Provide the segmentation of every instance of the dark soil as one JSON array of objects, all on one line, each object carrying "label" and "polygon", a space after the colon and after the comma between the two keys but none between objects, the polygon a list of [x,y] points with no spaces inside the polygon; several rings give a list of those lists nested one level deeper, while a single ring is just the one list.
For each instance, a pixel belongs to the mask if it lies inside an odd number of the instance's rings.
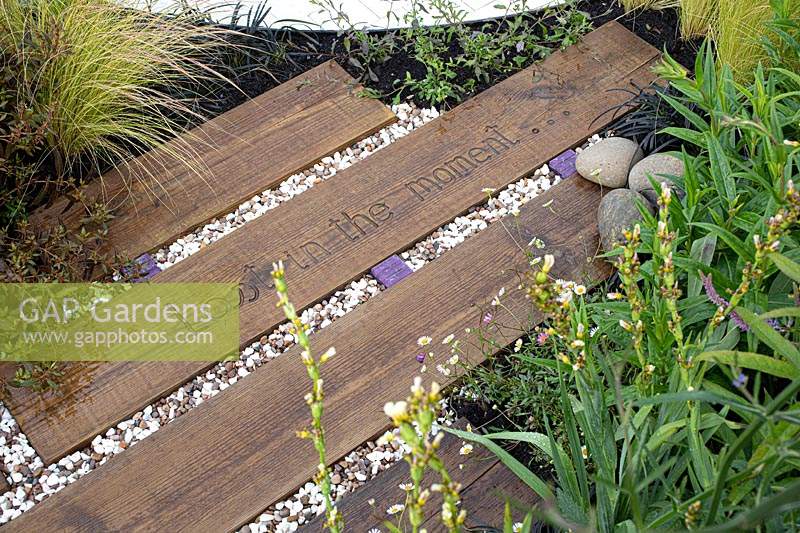
[{"label": "dark soil", "polygon": [[677,11],[673,9],[654,11],[650,10],[633,12],[627,15],[616,1],[594,1],[581,2],[580,7],[591,15],[595,28],[611,20],[617,20],[641,38],[660,50],[665,51],[684,66],[690,69],[693,68],[695,59],[701,40],[695,40],[685,41],[680,39],[679,30],[680,25]]},{"label": "dark soil", "polygon": [[[513,427],[508,421],[489,405],[481,401],[469,401],[462,398],[452,398],[449,402],[449,406],[455,411],[457,418],[463,418],[469,421],[473,428],[490,433],[502,431],[519,431],[518,427]],[[546,459],[542,453],[536,453],[532,447],[526,444],[507,447],[508,452],[537,475],[546,480],[555,480],[555,472],[552,466]]]},{"label": "dark soil", "polygon": [[[423,79],[426,67],[403,50],[399,50],[385,62],[372,68],[379,81],[374,81],[364,76],[362,71],[349,62],[349,57],[342,44],[343,38],[334,32],[303,32],[285,31],[272,34],[279,40],[284,40],[290,43],[287,62],[268,67],[270,72],[256,71],[238,78],[237,83],[241,91],[228,87],[216,92],[205,107],[208,113],[217,114],[240,104],[248,97],[253,97],[301,73],[330,59],[334,59],[354,77],[360,79],[365,86],[383,95],[383,101],[391,103],[395,80],[404,78],[408,71],[414,79]],[[590,15],[595,28],[611,20],[617,20],[640,37],[660,50],[664,50],[685,66],[692,68],[700,42],[681,40],[678,33],[679,22],[676,10],[647,11],[628,14],[613,0],[600,2],[589,0],[578,4],[579,8]],[[477,83],[476,94],[508,76],[496,76],[488,83]],[[558,23],[553,17],[544,20],[543,24],[549,28]],[[477,31],[487,23],[477,22],[468,25]],[[455,83],[464,83],[467,74],[461,71]],[[452,52],[457,53],[454,45]]]}]

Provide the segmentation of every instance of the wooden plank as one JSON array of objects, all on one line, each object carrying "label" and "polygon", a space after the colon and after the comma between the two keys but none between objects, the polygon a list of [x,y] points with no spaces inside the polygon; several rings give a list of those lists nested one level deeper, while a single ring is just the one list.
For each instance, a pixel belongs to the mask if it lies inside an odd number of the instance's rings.
[{"label": "wooden plank", "polygon": [[[285,258],[294,301],[301,308],[312,305],[390,255],[404,249],[486,198],[483,187],[500,188],[525,176],[555,156],[608,124],[610,113],[595,121],[596,116],[626,98],[624,93],[608,89],[626,87],[631,80],[643,85],[653,78],[649,68],[658,52],[617,23],[609,23],[587,35],[580,44],[569,48],[495,86],[370,157],[305,193],[301,201],[289,202],[155,277],[155,281],[241,281],[244,303],[241,309],[241,338],[244,343],[273,329],[285,319],[273,304],[268,272],[276,259]],[[46,461],[57,459],[148,403],[177,388],[208,366],[201,363],[155,363],[73,365],[65,371],[68,384],[55,397],[14,390],[11,402],[12,410],[32,443]],[[467,157],[481,159],[491,156],[448,183],[434,181]],[[355,219],[358,227],[344,225],[344,217]],[[319,254],[316,263],[300,254]]]},{"label": "wooden plank", "polygon": [[[378,130],[397,119],[380,101],[357,97],[358,86],[355,80],[333,61],[329,61],[209,121],[167,144],[169,151],[155,150],[132,161],[129,168],[112,171],[83,188],[88,199],[99,198],[114,209],[115,218],[109,223],[108,243],[106,249],[134,257],[170,242],[214,218],[228,213],[242,202],[274,186],[287,177],[316,163],[322,158]],[[86,214],[84,206],[63,197],[50,206],[35,212],[32,222],[46,227],[58,221],[76,229]],[[192,169],[172,156],[175,152],[195,155],[199,161]],[[150,176],[154,178],[142,180],[136,176]]]},{"label": "wooden plank", "polygon": [[[524,483],[502,463],[497,460],[486,473],[472,483],[461,492],[462,508],[467,510],[467,519],[465,525],[472,531],[503,531],[504,503],[508,500],[511,504],[512,518],[515,522],[522,522],[527,511],[541,501],[534,491]],[[427,519],[423,525],[430,533],[448,531],[442,526],[438,514]]]},{"label": "wooden plank", "polygon": [[[524,322],[541,320],[518,287],[519,273],[528,269],[528,258],[521,248],[535,236],[547,243],[542,253],[553,253],[557,260],[551,275],[587,283],[610,274],[604,262],[592,259],[598,244],[595,215],[602,194],[597,185],[572,177],[523,207],[519,217],[511,217],[488,228],[312,336],[318,350],[335,345],[338,354],[324,369],[326,396],[325,419],[329,456],[334,461],[387,428],[388,420],[382,412],[384,402],[406,397],[410,383],[421,367],[415,361],[419,335],[432,335],[435,345],[452,332],[465,348],[465,359],[476,363],[486,356],[471,344],[464,328],[476,326],[501,287],[505,287],[504,306],[494,309],[496,324],[490,331],[499,345],[512,343]],[[58,531],[125,530],[167,530],[220,531],[236,529],[310,479],[315,472],[315,451],[309,441],[298,441],[294,431],[307,425],[308,409],[303,399],[309,385],[297,346],[222,394],[215,396],[125,452],[110,459],[106,465],[38,505],[14,522],[15,531],[39,531],[42,523]],[[446,384],[454,379],[423,373],[424,380],[439,379]]]},{"label": "wooden plank", "polygon": [[[353,493],[345,495],[337,505],[345,520],[346,525],[354,531],[368,531],[373,528],[384,530],[383,523],[386,520],[396,521],[385,512],[392,504],[405,503],[405,493],[398,485],[411,482],[407,461],[401,460],[393,465]],[[450,434],[445,434],[439,450],[439,456],[448,469],[453,479],[466,488],[490,470],[498,461],[494,455],[483,448],[476,447],[475,453],[467,457],[460,455],[459,451],[462,445],[462,441]],[[438,513],[441,508],[441,496],[434,493],[425,508],[426,516],[432,516]],[[322,531],[325,519],[321,514],[304,526],[305,531]],[[438,475],[428,472],[423,479],[422,486],[426,486],[439,481]],[[461,419],[454,424],[461,429],[466,428],[466,420]],[[459,468],[460,463],[464,468]]]}]

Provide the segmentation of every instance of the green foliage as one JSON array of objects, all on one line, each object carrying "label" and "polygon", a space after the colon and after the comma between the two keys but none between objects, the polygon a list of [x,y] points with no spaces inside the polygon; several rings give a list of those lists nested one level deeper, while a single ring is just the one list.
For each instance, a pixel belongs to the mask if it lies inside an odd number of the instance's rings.
[{"label": "green foliage", "polygon": [[[464,525],[467,514],[466,510],[459,509],[460,495],[460,484],[453,480],[437,452],[445,433],[440,431],[431,439],[433,427],[442,397],[439,385],[434,380],[427,391],[423,386],[421,377],[416,377],[411,388],[411,395],[404,401],[385,403],[384,412],[391,420],[401,440],[409,448],[403,457],[408,464],[411,481],[411,487],[407,489],[406,502],[397,523],[385,522],[390,531],[400,533],[403,529],[403,517],[407,516],[408,522],[413,533],[426,530],[420,528],[425,518],[423,509],[433,492],[440,493],[443,500],[439,517],[444,528],[451,533],[459,533]],[[441,482],[432,484],[429,489],[421,487],[427,469],[437,474]],[[396,439],[395,435],[389,432],[381,438],[381,442]]]},{"label": "green foliage", "polygon": [[[528,294],[548,319],[551,352],[560,376],[559,394],[564,442],[554,439],[551,425],[543,432],[509,432],[479,437],[534,445],[551,458],[558,478],[554,497],[539,515],[557,527],[574,531],[630,531],[707,528],[711,531],[741,530],[782,531],[800,519],[800,420],[796,417],[800,390],[800,310],[800,241],[797,230],[800,219],[800,194],[794,184],[800,175],[800,79],[791,67],[800,52],[800,43],[792,38],[799,22],[779,18],[776,41],[765,43],[766,63],[755,69],[750,85],[738,84],[730,67],[717,68],[717,59],[707,45],[699,54],[693,78],[669,56],[658,72],[671,83],[671,91],[660,94],[686,123],[665,131],[684,142],[685,176],[675,182],[681,196],[653,181],[660,196],[658,213],[626,233],[627,243],[607,255],[615,261],[619,286],[597,301],[560,297],[564,287],[551,279],[552,256],[527,277]],[[546,499],[553,490],[529,484]],[[507,454],[497,455],[513,469]]]},{"label": "green foliage", "polygon": [[[535,342],[520,345],[519,349],[509,353],[489,357],[485,364],[470,368],[463,381],[462,392],[467,398],[478,398],[490,408],[495,407],[498,412],[502,414],[502,422],[511,425],[521,431],[544,431],[548,418],[558,428],[562,427],[562,417],[559,405],[558,374],[548,348],[539,346]],[[565,437],[559,432],[557,438],[561,439]]]},{"label": "green foliage", "polygon": [[619,4],[628,12],[639,9],[652,9],[656,10],[661,9],[665,9],[677,7],[680,5],[679,0],[619,0]]},{"label": "green foliage", "polygon": [[[70,182],[74,172],[82,165],[86,174],[97,173],[109,164],[120,164],[173,138],[182,129],[175,119],[196,116],[190,102],[170,95],[175,87],[220,77],[203,62],[210,53],[227,45],[222,37],[229,32],[208,26],[196,26],[176,18],[143,13],[106,0],[6,0],[0,15],[0,81],[0,132],[2,164],[13,167],[12,178],[4,178],[3,193],[9,200],[3,214],[6,219],[15,218],[29,205],[35,205]],[[192,166],[195,154],[187,145],[177,144],[164,149],[167,155]],[[135,178],[150,181],[155,177],[144,169],[136,168]]]},{"label": "green foliage", "polygon": [[9,379],[4,376],[0,376],[0,399],[5,399],[9,387],[18,388],[24,387],[39,392],[57,389],[60,380],[63,376],[62,368],[63,364],[58,362],[37,362],[33,363],[25,363],[21,364],[17,367],[13,376]]},{"label": "green foliage", "polygon": [[748,81],[759,61],[765,60],[767,55],[762,42],[765,39],[771,39],[770,24],[773,18],[784,19],[796,18],[800,10],[800,0],[677,0],[673,2],[654,0],[618,0],[627,12],[636,9],[663,9],[673,7],[679,8],[681,37],[686,40],[707,35],[712,39],[716,48],[719,67],[728,66],[738,80]]},{"label": "green foliage", "polygon": [[[432,105],[458,102],[475,93],[480,84],[486,85],[548,55],[554,48],[565,47],[576,42],[580,36],[591,29],[588,16],[569,5],[546,10],[542,13],[528,13],[527,0],[516,0],[508,6],[497,4],[507,12],[522,12],[515,15],[508,14],[498,22],[486,23],[477,28],[464,22],[465,13],[449,0],[412,0],[409,10],[402,20],[390,11],[386,18],[406,25],[403,29],[378,33],[364,31],[356,28],[333,0],[317,0],[317,5],[334,14],[334,20],[340,25],[342,41],[349,62],[364,73],[365,81],[379,81],[374,70],[394,54],[403,53],[418,63],[420,72],[406,72],[394,81],[393,99],[398,102],[405,96],[412,95],[416,101]],[[425,25],[425,14],[434,20],[431,25]]]},{"label": "green foliage", "polygon": [[705,36],[716,20],[720,0],[680,0],[680,30],[682,39],[688,39]]}]

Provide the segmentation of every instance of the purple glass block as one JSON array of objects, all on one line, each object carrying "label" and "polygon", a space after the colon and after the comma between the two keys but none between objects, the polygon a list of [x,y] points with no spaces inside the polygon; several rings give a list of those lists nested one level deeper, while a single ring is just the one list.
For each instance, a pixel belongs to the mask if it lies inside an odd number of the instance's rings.
[{"label": "purple glass block", "polygon": [[370,272],[378,281],[388,288],[394,285],[413,272],[409,266],[397,255],[393,255],[372,268]]},{"label": "purple glass block", "polygon": [[549,164],[550,169],[563,178],[567,178],[576,172],[575,162],[577,156],[576,152],[571,149],[569,149],[550,161]]},{"label": "purple glass block", "polygon": [[134,265],[123,269],[123,272],[126,277],[134,275],[138,272],[138,276],[130,281],[137,282],[147,281],[160,271],[154,258],[148,253],[146,253],[134,260]]}]

